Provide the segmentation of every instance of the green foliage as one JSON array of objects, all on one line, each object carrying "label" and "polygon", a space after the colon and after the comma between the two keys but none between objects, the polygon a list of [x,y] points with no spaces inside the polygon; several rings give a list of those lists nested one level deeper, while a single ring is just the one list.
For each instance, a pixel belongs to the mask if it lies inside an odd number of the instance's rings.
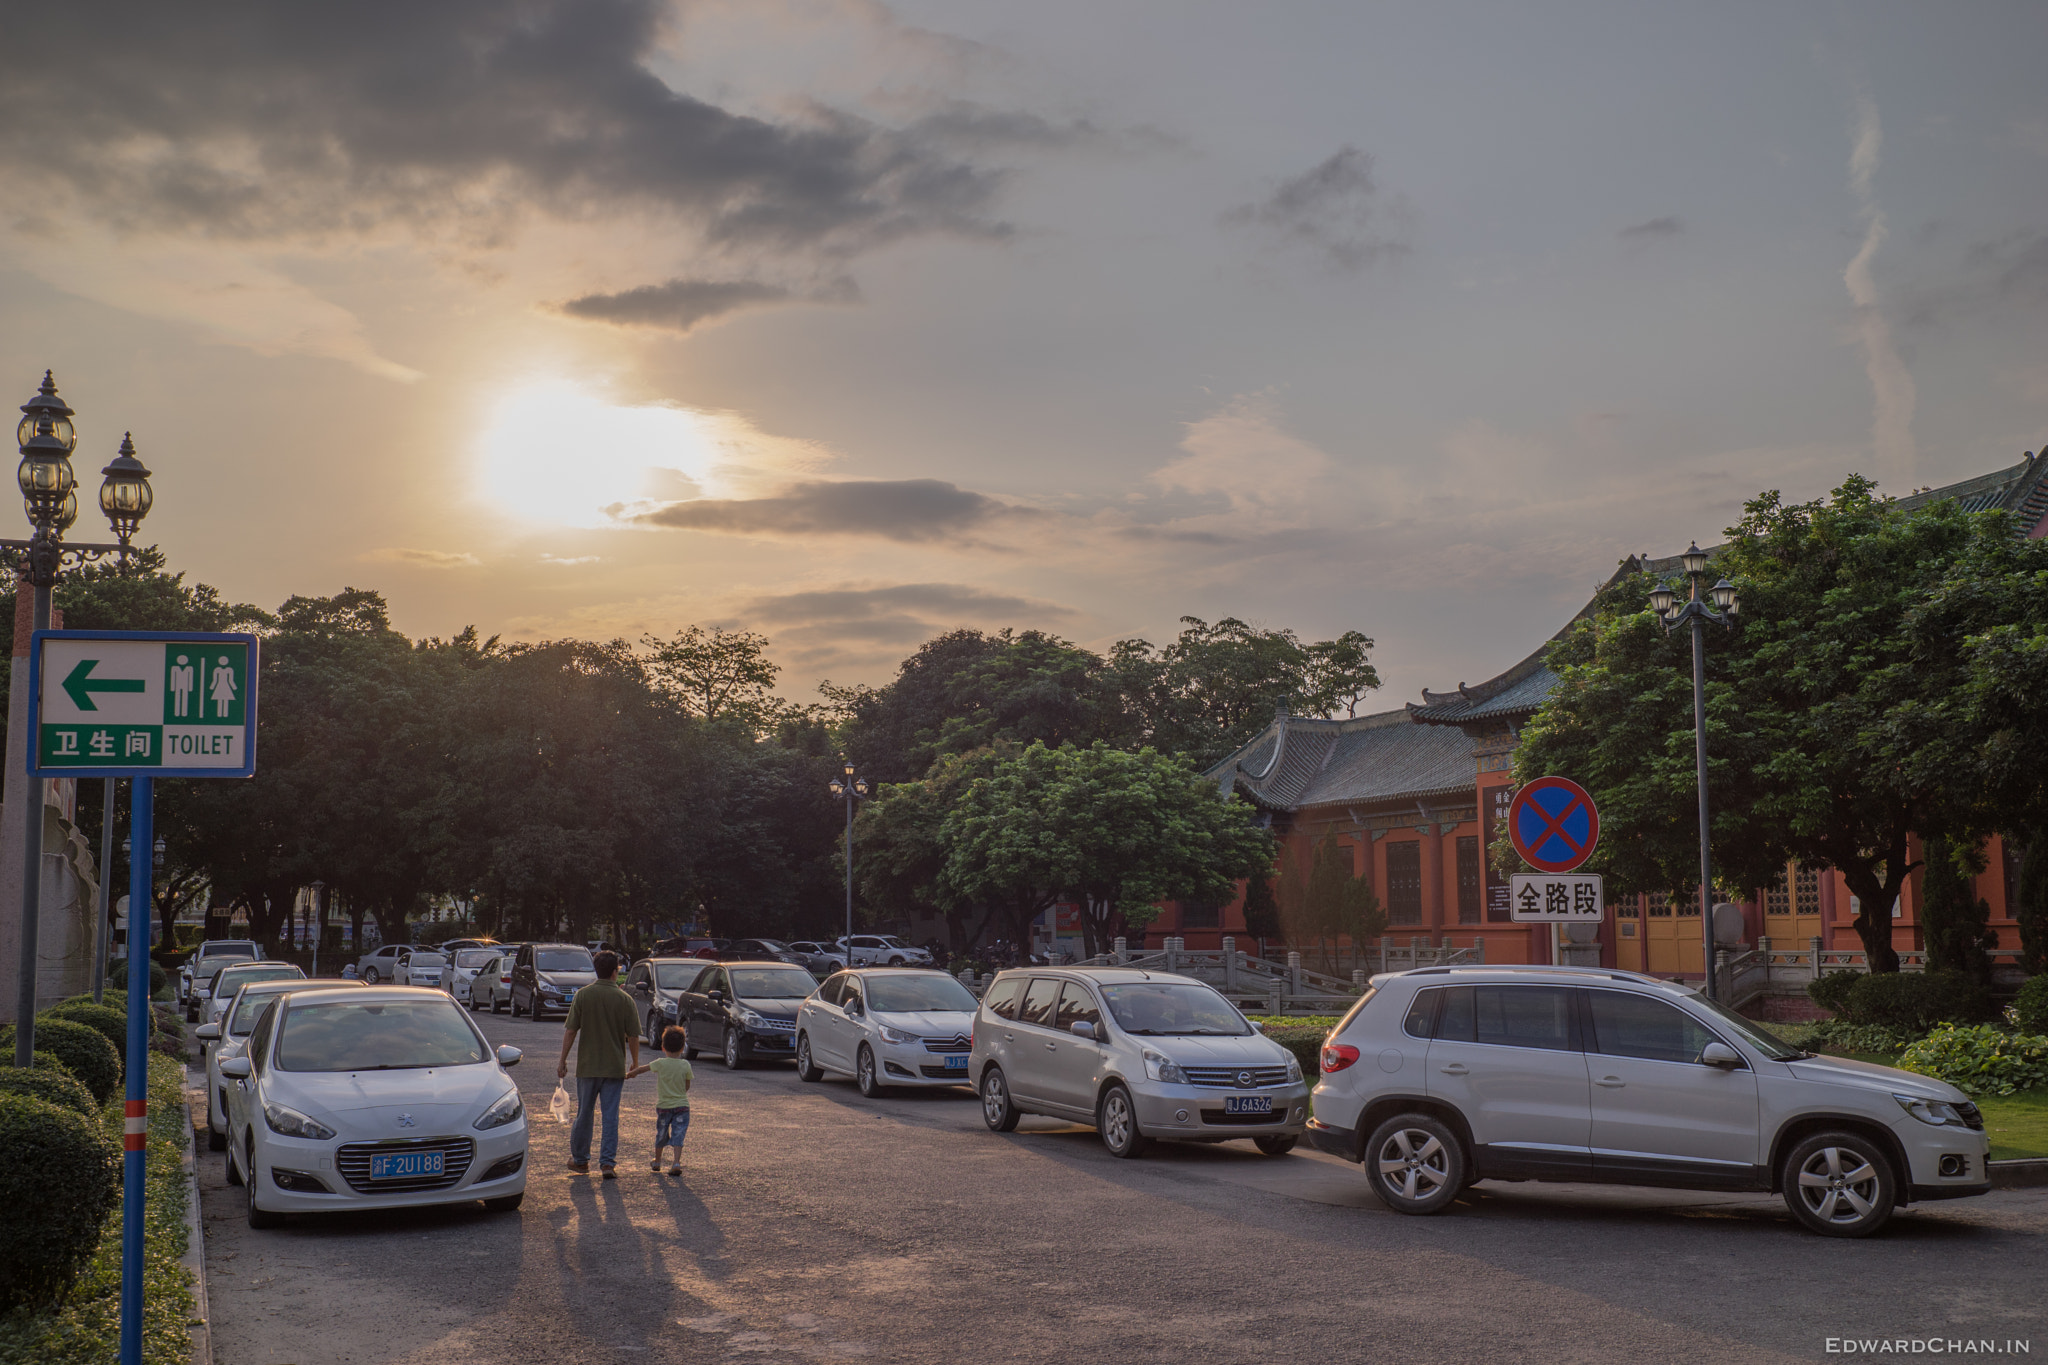
[{"label": "green foliage", "polygon": [[[1845,1020],[1834,1020],[1812,1025],[1803,1046],[1825,1047],[1837,1052],[1856,1054],[1897,1054],[1921,1036],[1922,1030],[1902,1030],[1883,1025],[1851,1023]],[[1778,1029],[1790,1041],[1795,1041],[1786,1030]]]},{"label": "green foliage", "polygon": [[2014,915],[2018,923],[2021,945],[2021,964],[2024,970],[2036,977],[2048,972],[2048,826],[2035,828],[2029,839],[2021,865]]},{"label": "green foliage", "polygon": [[666,640],[644,635],[641,641],[650,651],[646,666],[653,683],[686,713],[705,722],[737,724],[751,734],[772,728],[787,706],[772,692],[781,668],[766,658],[769,638],[753,631],[713,629],[690,625]]},{"label": "green foliage", "polygon": [[1992,1025],[1969,1026],[1943,1025],[1905,1049],[1898,1062],[1903,1069],[1940,1079],[1971,1095],[2007,1095],[2048,1086],[2048,1037],[2033,1035],[2010,1035]]},{"label": "green foliage", "polygon": [[127,1021],[124,1013],[105,1004],[95,1004],[88,999],[70,1000],[42,1012],[41,1019],[62,1019],[81,1024],[93,1029],[114,1046],[118,1058],[124,1061],[127,1035]]},{"label": "green foliage", "polygon": [[1988,1020],[1996,1014],[1988,991],[1960,972],[1929,971],[1920,973],[1870,973],[1858,981],[1848,995],[1846,1017],[1852,1024],[1871,1025],[1920,1034],[1940,1023],[1968,1024]]},{"label": "green foliage", "polygon": [[2040,974],[2032,977],[2024,983],[2016,996],[2012,1007],[2019,1029],[2024,1033],[2048,1035],[2048,974]]},{"label": "green foliage", "polygon": [[0,1069],[0,1094],[24,1095],[74,1110],[88,1117],[96,1116],[98,1109],[90,1091],[57,1063],[51,1054],[37,1053],[37,1059],[50,1058],[52,1066],[37,1065],[24,1070],[10,1066]]},{"label": "green foliage", "polygon": [[1849,995],[1865,974],[1849,970],[1839,970],[1827,973],[1808,986],[1808,994],[1814,1002],[1834,1015],[1846,1019],[1849,1007]]},{"label": "green foliage", "polygon": [[1243,911],[1246,935],[1258,939],[1275,939],[1284,937],[1280,909],[1270,871],[1263,870],[1247,879]]},{"label": "green foliage", "polygon": [[1312,1080],[1320,1074],[1320,1051],[1328,1031],[1327,1027],[1314,1027],[1291,1022],[1263,1029],[1265,1036],[1286,1048],[1302,1066],[1304,1076]]},{"label": "green foliage", "polygon": [[1283,922],[1289,942],[1318,942],[1327,966],[1335,940],[1346,937],[1358,948],[1383,934],[1388,919],[1367,875],[1353,873],[1353,858],[1350,846],[1330,836],[1315,842],[1305,870],[1298,859],[1282,854],[1279,894]]},{"label": "green foliage", "polygon": [[22,1094],[0,1094],[0,1310],[22,1307],[43,1308],[57,1304],[93,1254],[116,1191],[116,1150],[98,1121],[73,1109]]},{"label": "green foliage", "polygon": [[1958,866],[1971,850],[1947,841],[1934,840],[1925,845],[1926,866],[1922,874],[1921,922],[1931,971],[1959,971],[1986,988],[1991,982],[1991,960],[1986,950],[1997,946],[1997,935],[1989,929],[1990,908],[1988,902],[1974,895],[1969,873],[1980,869]]},{"label": "green foliage", "polygon": [[[34,1032],[37,1057],[46,1052],[52,1055],[74,1076],[87,1086],[98,1103],[104,1103],[121,1086],[121,1060],[112,1045],[92,1027],[69,1020],[38,1017]],[[11,1055],[15,1037],[15,1025],[0,1026],[0,1055]]]}]

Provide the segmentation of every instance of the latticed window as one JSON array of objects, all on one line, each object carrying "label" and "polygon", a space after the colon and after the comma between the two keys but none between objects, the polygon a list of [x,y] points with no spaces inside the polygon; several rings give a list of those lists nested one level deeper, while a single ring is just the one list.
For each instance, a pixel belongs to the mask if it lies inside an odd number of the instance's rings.
[{"label": "latticed window", "polygon": [[1820,911],[1820,886],[1818,869],[1801,864],[1796,867],[1794,887],[1796,913],[1800,915],[1818,915]]},{"label": "latticed window", "polygon": [[1419,841],[1407,840],[1386,844],[1389,920],[1392,925],[1419,925],[1422,921],[1422,888],[1421,845]]},{"label": "latticed window", "polygon": [[1456,843],[1458,886],[1458,924],[1473,925],[1481,922],[1482,877],[1478,836],[1458,836]]},{"label": "latticed window", "polygon": [[1671,917],[1673,912],[1673,903],[1670,893],[1653,893],[1645,896],[1646,909],[1649,917],[1666,918]]},{"label": "latticed window", "polygon": [[1790,870],[1789,866],[1775,884],[1765,890],[1765,912],[1767,916],[1785,916],[1792,913],[1792,902]]}]

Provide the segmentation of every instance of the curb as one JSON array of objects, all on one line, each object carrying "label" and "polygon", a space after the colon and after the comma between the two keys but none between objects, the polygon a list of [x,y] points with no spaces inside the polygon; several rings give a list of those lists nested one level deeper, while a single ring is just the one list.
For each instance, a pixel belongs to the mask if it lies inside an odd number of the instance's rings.
[{"label": "curb", "polygon": [[1993,1188],[2018,1188],[2048,1186],[2048,1158],[1989,1161],[1986,1167]]},{"label": "curb", "polygon": [[200,1092],[187,1090],[189,1142],[182,1158],[187,1180],[188,1206],[186,1216],[188,1247],[182,1264],[193,1273],[194,1315],[190,1329],[192,1344],[191,1365],[215,1365],[211,1338],[210,1311],[206,1286],[204,1237],[197,1169],[197,1131],[189,1118],[191,1097]]}]

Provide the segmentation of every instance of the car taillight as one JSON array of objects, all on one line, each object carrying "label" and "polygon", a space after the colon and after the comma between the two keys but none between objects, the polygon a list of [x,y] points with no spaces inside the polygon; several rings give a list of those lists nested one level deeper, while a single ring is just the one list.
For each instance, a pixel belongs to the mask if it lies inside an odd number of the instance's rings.
[{"label": "car taillight", "polygon": [[1320,1068],[1322,1073],[1327,1075],[1347,1068],[1359,1060],[1360,1052],[1358,1048],[1343,1044],[1327,1044],[1321,1049]]}]

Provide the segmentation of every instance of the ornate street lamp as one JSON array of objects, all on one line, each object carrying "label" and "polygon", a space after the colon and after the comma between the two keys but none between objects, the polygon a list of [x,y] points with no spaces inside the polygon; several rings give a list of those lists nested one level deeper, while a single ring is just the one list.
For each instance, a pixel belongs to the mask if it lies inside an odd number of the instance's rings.
[{"label": "ornate street lamp", "polygon": [[[49,629],[52,591],[62,571],[116,555],[125,566],[132,538],[152,504],[148,470],[141,465],[127,436],[114,460],[106,467],[100,500],[118,538],[118,544],[65,544],[63,538],[78,516],[77,477],[70,459],[78,444],[72,411],[59,395],[48,370],[37,393],[23,406],[17,436],[20,458],[16,477],[32,532],[28,540],[0,540],[0,551],[33,593],[32,629]],[[39,781],[29,790],[24,853],[20,955],[18,968],[15,1065],[26,1068],[32,1064],[36,999],[43,823],[39,813],[43,792]],[[114,804],[114,779],[105,779],[104,819],[111,821]],[[101,904],[101,934],[105,932],[106,909]],[[95,995],[103,988],[96,965]]]},{"label": "ornate street lamp", "polygon": [[1679,606],[1676,592],[1660,582],[1648,595],[1668,634],[1688,622],[1691,627],[1699,840],[1704,986],[1707,998],[1715,998],[1715,949],[1711,879],[1710,829],[1706,734],[1704,716],[1704,629],[1708,622],[1732,629],[1739,613],[1739,591],[1724,577],[1703,592],[1702,585],[1709,557],[1694,542],[1680,558],[1690,588],[1687,601]]},{"label": "ornate street lamp", "polygon": [[832,779],[828,788],[834,797],[843,801],[846,812],[845,829],[846,851],[846,911],[845,968],[853,967],[853,814],[856,803],[869,797],[869,785],[865,778],[856,776],[856,768],[850,761],[844,765],[844,777]]}]

